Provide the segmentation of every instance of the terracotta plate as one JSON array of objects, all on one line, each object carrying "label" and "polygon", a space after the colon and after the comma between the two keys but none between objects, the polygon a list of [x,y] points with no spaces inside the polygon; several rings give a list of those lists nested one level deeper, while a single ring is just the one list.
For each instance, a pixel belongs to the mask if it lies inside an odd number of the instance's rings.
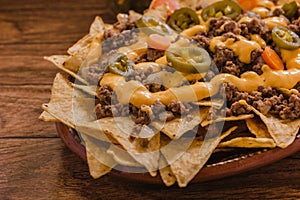
[{"label": "terracotta plate", "polygon": [[[217,153],[216,152],[208,162],[208,163],[196,176],[191,182],[201,182],[206,181],[213,180],[234,175],[258,168],[269,164],[277,161],[293,154],[300,150],[300,138],[297,138],[293,144],[288,147],[284,149],[277,148],[269,150],[269,149],[259,149],[243,150],[241,149],[234,151]],[[87,160],[86,156],[85,147],[73,136],[77,134],[67,126],[61,123],[56,123],[56,127],[59,134],[66,146],[77,155],[86,162]],[[160,176],[152,177],[147,173],[130,173],[114,170],[110,173],[121,178],[141,182],[155,184],[162,184]]]}]

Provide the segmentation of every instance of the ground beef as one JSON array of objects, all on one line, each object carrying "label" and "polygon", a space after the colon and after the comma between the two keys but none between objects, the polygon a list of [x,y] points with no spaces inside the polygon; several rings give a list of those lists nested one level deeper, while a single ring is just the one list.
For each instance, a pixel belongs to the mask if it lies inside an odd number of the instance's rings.
[{"label": "ground beef", "polygon": [[137,30],[127,30],[108,38],[102,42],[102,50],[103,54],[107,53],[111,51],[119,48],[124,46],[128,46],[137,42],[138,40],[138,34]]},{"label": "ground beef", "polygon": [[127,14],[127,16],[122,18],[112,26],[120,32],[121,32],[125,30],[133,30],[131,29],[136,28],[136,21],[139,19],[135,16],[131,15],[128,16]]},{"label": "ground beef", "polygon": [[98,103],[95,107],[95,112],[97,119],[99,119],[107,117],[111,117],[113,116],[112,112],[111,105],[103,105],[99,103],[99,105]]},{"label": "ground beef", "polygon": [[166,88],[162,85],[157,83],[152,83],[150,84],[146,84],[145,86],[150,92],[154,93],[162,91],[164,91],[168,88]]},{"label": "ground beef", "polygon": [[222,34],[227,32],[231,32],[235,34],[240,34],[241,31],[237,23],[238,22],[236,22],[230,18],[225,16],[223,16],[219,18],[212,18],[209,23],[209,30],[208,35],[210,38],[213,37],[222,35]]},{"label": "ground beef", "polygon": [[260,35],[263,39],[267,39],[268,38],[269,30],[267,26],[264,21],[257,18],[251,18],[253,19],[249,22],[243,22],[239,24],[239,28],[241,29],[241,33],[240,34],[248,39],[251,39],[251,34],[256,34]]},{"label": "ground beef", "polygon": [[237,89],[234,85],[227,83],[224,85],[225,89],[225,96],[227,100],[227,106],[226,115],[238,115],[250,113],[250,109],[246,106],[241,105],[237,102],[240,100],[244,100],[250,105],[254,106],[258,110],[264,114],[270,113],[277,116],[282,119],[290,119],[292,120],[300,118],[300,94],[293,94],[289,95],[283,94],[279,91],[273,88],[269,87],[259,87],[257,91],[254,91],[250,93],[246,92],[242,92]]},{"label": "ground beef", "polygon": [[201,34],[198,34],[194,36],[191,38],[195,41],[201,46],[205,49],[208,50],[209,48],[210,43],[210,39],[207,37]]},{"label": "ground beef", "polygon": [[159,58],[163,56],[164,56],[165,52],[165,51],[155,49],[151,48],[148,48],[146,53],[142,54],[135,62],[135,63],[148,62],[153,62],[157,60]]},{"label": "ground beef", "polygon": [[97,94],[99,101],[102,105],[110,105],[111,103],[113,90],[112,92],[111,88],[107,85],[102,85],[104,86],[100,86],[97,90]]},{"label": "ground beef", "polygon": [[223,46],[216,46],[215,50],[215,54],[214,55],[213,60],[217,66],[219,70],[219,71],[223,72],[222,67],[225,66],[225,65],[227,61],[231,61],[235,59],[234,56],[234,52],[231,50]]},{"label": "ground beef", "polygon": [[291,22],[292,23],[288,25],[288,28],[297,34],[300,35],[300,20],[294,20]]},{"label": "ground beef", "polygon": [[87,67],[84,68],[83,67],[81,72],[83,77],[92,85],[98,85],[98,84],[104,73],[108,71],[108,67],[107,62],[106,60],[98,60],[98,61],[94,63]]}]

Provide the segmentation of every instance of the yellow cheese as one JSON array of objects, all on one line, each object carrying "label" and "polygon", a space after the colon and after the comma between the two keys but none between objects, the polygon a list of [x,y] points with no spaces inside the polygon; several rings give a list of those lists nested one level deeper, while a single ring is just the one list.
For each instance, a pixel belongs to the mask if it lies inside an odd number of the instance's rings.
[{"label": "yellow cheese", "polygon": [[286,64],[286,68],[289,69],[295,68],[300,69],[300,48],[293,50],[289,50],[281,49],[281,55],[283,60]]},{"label": "yellow cheese", "polygon": [[192,27],[185,30],[181,32],[181,35],[188,37],[191,37],[195,35],[200,32],[203,32],[207,30],[206,26],[200,25],[194,25],[196,26],[192,26]]},{"label": "yellow cheese", "polygon": [[264,39],[262,39],[260,35],[256,34],[252,34],[254,35],[251,35],[251,40],[257,42],[260,46],[261,47],[263,48],[266,47],[266,41],[265,43]]},{"label": "yellow cheese", "polygon": [[198,82],[194,84],[177,88],[171,88],[165,91],[154,93],[149,92],[147,88],[137,81],[132,81],[126,82],[124,77],[106,72],[99,85],[108,85],[114,90],[120,102],[124,104],[131,103],[135,106],[140,107],[143,105],[152,105],[158,100],[167,106],[172,100],[178,101],[189,102],[198,101],[212,96],[217,94],[222,83],[229,82],[236,86],[239,90],[249,92],[256,90],[260,86],[268,86],[278,88],[292,89],[300,80],[300,70],[297,69],[281,70],[276,71],[271,69],[266,64],[262,68],[263,74],[259,75],[252,71],[244,73],[240,78],[230,74],[220,74],[216,76],[209,82]]},{"label": "yellow cheese", "polygon": [[261,18],[265,18],[268,14],[270,11],[270,10],[264,7],[256,7],[251,10],[251,11],[255,13],[261,17]]},{"label": "yellow cheese", "polygon": [[222,38],[223,37],[219,36],[212,39],[210,45],[210,49],[213,53],[215,51],[215,47],[218,46],[225,46],[230,49],[234,51],[234,53],[238,56],[240,61],[244,63],[249,64],[251,61],[251,52],[257,49],[260,49],[260,45],[255,41],[250,41],[245,38],[241,36],[239,36],[237,37],[241,40],[234,42],[234,39],[232,38],[227,39],[225,42],[222,42]]},{"label": "yellow cheese", "polygon": [[286,27],[289,22],[288,21],[288,20],[282,17],[271,17],[267,18],[263,19],[263,20],[266,24],[271,31],[275,26],[284,26]]}]

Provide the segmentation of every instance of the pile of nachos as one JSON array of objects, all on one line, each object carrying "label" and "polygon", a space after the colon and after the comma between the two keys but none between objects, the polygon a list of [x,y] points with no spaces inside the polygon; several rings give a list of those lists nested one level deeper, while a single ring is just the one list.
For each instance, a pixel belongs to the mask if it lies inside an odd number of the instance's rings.
[{"label": "pile of nachos", "polygon": [[83,145],[85,146],[90,173],[93,178],[98,178],[108,173],[113,169],[124,170],[129,173],[148,173],[153,177],[160,176],[167,187],[177,183],[179,187],[186,187],[205,165],[214,153],[234,149],[262,149],[285,148],[292,144],[296,138],[300,127],[300,1],[280,0],[224,0],[218,1],[188,0],[153,0],[148,9],[141,13],[133,12],[117,14],[117,23],[107,24],[98,16],[91,25],[89,33],[68,49],[68,55],[55,55],[45,58],[61,70],[54,79],[50,101],[42,105],[43,111],[39,119],[49,122],[60,122],[77,132]]}]

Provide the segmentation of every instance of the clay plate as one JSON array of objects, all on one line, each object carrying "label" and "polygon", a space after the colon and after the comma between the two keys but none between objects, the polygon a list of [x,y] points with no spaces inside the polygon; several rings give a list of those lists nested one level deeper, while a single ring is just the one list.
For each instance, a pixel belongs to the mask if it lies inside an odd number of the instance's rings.
[{"label": "clay plate", "polygon": [[[223,152],[221,153],[215,153],[209,161],[207,165],[199,172],[191,182],[193,183],[206,181],[218,179],[238,174],[258,168],[269,164],[277,161],[293,154],[300,150],[300,138],[297,138],[290,146],[284,149],[279,148],[271,149],[260,149],[242,150],[230,151],[230,153]],[[85,148],[74,136],[77,132],[65,125],[61,123],[56,123],[56,128],[61,138],[67,147],[73,152],[86,162],[87,161]],[[130,173],[119,171],[113,169],[111,172],[112,175],[129,180],[146,183],[155,184],[163,184],[160,176],[152,177],[147,173]]]}]

